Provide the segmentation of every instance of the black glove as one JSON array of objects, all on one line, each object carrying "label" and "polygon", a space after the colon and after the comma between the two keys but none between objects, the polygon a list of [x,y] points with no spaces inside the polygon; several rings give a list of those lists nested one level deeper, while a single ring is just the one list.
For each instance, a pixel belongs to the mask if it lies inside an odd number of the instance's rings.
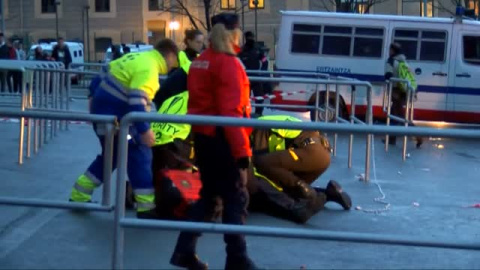
[{"label": "black glove", "polygon": [[251,159],[250,157],[244,157],[237,159],[237,161],[236,162],[239,169],[248,169],[250,167]]}]

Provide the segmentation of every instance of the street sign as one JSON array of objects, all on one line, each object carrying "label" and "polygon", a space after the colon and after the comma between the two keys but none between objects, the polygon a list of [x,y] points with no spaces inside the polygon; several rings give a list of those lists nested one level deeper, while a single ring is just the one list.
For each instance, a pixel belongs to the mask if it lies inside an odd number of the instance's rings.
[{"label": "street sign", "polygon": [[249,0],[249,8],[251,9],[255,9],[255,2],[257,2],[257,9],[264,9],[264,0]]}]

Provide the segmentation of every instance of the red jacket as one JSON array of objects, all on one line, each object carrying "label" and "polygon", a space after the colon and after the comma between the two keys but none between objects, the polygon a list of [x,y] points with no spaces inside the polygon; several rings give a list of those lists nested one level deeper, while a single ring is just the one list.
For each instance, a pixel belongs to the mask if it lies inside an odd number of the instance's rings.
[{"label": "red jacket", "polygon": [[[223,116],[243,118],[250,118],[250,84],[244,68],[240,61],[237,57],[223,53],[218,53],[210,49],[206,49],[191,65],[188,77],[188,88],[189,92],[188,113],[196,115]],[[250,146],[249,136],[251,132],[251,128],[237,127],[224,127],[225,135],[227,140],[230,145],[232,153],[235,158],[251,157],[252,153]],[[216,130],[216,126],[193,126],[192,131],[210,136],[215,136]]]}]

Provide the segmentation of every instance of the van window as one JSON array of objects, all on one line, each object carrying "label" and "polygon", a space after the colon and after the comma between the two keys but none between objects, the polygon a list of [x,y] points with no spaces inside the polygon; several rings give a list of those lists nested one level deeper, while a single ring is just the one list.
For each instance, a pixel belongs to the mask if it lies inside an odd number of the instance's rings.
[{"label": "van window", "polygon": [[74,57],[78,57],[78,52],[76,51],[74,51]]},{"label": "van window", "polygon": [[364,57],[381,58],[382,54],[384,30],[375,28],[355,28],[354,50],[353,55],[357,57]]},{"label": "van window", "polygon": [[293,28],[291,48],[292,53],[320,54],[324,55],[365,57],[372,58],[381,58],[383,45],[384,32],[383,28],[356,27],[344,26],[328,26],[301,24],[295,24]]},{"label": "van window", "polygon": [[328,55],[349,56],[350,54],[351,43],[352,35],[352,28],[350,27],[328,26],[325,26],[324,32],[322,54]]},{"label": "van window", "polygon": [[469,64],[480,65],[480,36],[463,36],[463,60]]},{"label": "van window", "polygon": [[292,38],[291,51],[294,53],[319,54],[320,43],[321,25],[295,24],[293,27],[293,33]]},{"label": "van window", "polygon": [[402,47],[403,52],[408,60],[442,62],[445,60],[446,36],[446,32],[442,31],[416,30],[395,30],[394,38],[394,42],[399,43]]},{"label": "van window", "polygon": [[82,57],[83,56],[83,52],[80,50],[79,52],[79,56]]}]

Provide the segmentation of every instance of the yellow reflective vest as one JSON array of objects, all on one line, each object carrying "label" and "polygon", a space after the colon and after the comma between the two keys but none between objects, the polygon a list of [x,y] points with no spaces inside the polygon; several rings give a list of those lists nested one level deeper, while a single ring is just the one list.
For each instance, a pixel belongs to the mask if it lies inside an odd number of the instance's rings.
[{"label": "yellow reflective vest", "polygon": [[[286,149],[285,143],[285,139],[293,139],[299,136],[302,132],[302,130],[298,130],[280,129],[273,128],[271,134],[269,138],[269,152],[281,151]],[[302,122],[302,120],[291,116],[283,115],[271,115],[269,116],[263,116],[259,118],[259,120],[276,121],[285,121],[298,122]]]},{"label": "yellow reflective vest", "polygon": [[[155,145],[162,145],[170,143],[177,139],[185,140],[189,136],[191,129],[191,124],[175,123],[152,123],[151,128],[154,133],[156,138]],[[159,114],[166,114],[183,115],[187,114],[187,108],[189,95],[187,90],[181,93],[171,97],[165,100],[158,111]]]}]

